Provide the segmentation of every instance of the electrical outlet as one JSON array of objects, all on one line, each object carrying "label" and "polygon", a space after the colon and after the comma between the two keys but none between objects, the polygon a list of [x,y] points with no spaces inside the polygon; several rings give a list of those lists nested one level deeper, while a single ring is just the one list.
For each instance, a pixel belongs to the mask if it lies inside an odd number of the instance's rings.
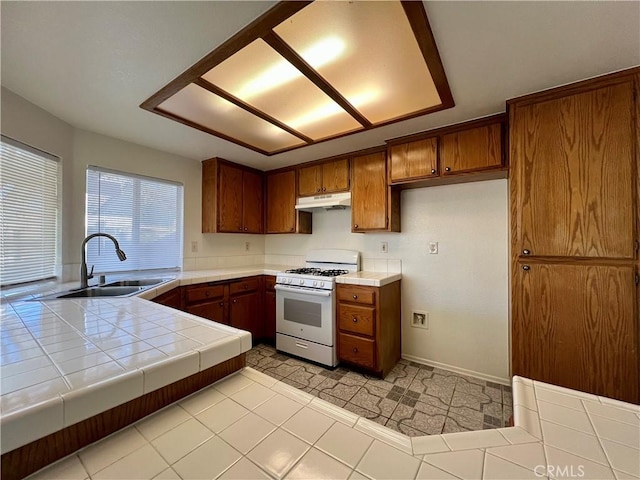
[{"label": "electrical outlet", "polygon": [[248,242],[245,242],[245,251],[248,251],[246,252],[250,251],[250,242],[246,241]]},{"label": "electrical outlet", "polygon": [[438,254],[438,242],[429,242],[428,249],[429,247],[429,253],[432,254]]},{"label": "electrical outlet", "polygon": [[198,241],[191,241],[191,253],[197,253],[198,251]]},{"label": "electrical outlet", "polygon": [[412,311],[411,326],[413,327],[427,329],[429,329],[429,313],[425,311]]},{"label": "electrical outlet", "polygon": [[387,252],[388,254],[388,242],[381,242],[380,245],[380,253],[386,254]]}]

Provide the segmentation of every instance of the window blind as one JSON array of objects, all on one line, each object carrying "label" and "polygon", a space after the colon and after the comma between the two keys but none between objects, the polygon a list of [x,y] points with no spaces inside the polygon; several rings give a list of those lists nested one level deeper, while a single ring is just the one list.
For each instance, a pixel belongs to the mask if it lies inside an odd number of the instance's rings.
[{"label": "window blind", "polygon": [[3,286],[55,277],[58,216],[58,171],[59,163],[57,158],[2,135],[0,145],[0,283]]},{"label": "window blind", "polygon": [[87,235],[99,232],[110,234],[118,240],[120,247],[127,255],[127,260],[120,262],[115,252],[113,243],[108,238],[98,237],[90,240],[87,246],[87,262],[89,269],[95,264],[95,273],[100,273],[182,267],[182,248],[183,190],[182,185],[164,180],[107,170],[91,166],[87,169],[87,195],[86,216]]}]

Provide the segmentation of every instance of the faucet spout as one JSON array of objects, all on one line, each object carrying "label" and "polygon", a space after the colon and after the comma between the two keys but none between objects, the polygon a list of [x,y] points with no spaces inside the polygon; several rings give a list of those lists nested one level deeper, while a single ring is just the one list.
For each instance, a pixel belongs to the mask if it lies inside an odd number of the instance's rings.
[{"label": "faucet spout", "polygon": [[117,239],[111,235],[99,232],[87,236],[83,241],[81,247],[81,251],[82,259],[80,271],[81,279],[81,288],[87,288],[89,279],[93,278],[93,265],[90,272],[88,272],[86,260],[86,245],[92,238],[101,236],[108,238],[115,244],[115,252],[121,262],[127,259],[125,252],[120,249]]}]

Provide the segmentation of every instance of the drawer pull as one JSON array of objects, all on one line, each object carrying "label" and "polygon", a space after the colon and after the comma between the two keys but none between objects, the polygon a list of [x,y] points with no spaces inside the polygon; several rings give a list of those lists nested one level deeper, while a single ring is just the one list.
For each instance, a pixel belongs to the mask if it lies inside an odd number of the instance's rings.
[{"label": "drawer pull", "polygon": [[354,317],[352,320],[354,323],[357,323],[357,318]]},{"label": "drawer pull", "polygon": [[358,348],[356,347],[354,347],[352,351],[354,352],[352,353],[358,353]]},{"label": "drawer pull", "polygon": [[354,294],[353,297],[353,299],[357,299],[358,297],[358,296]]}]

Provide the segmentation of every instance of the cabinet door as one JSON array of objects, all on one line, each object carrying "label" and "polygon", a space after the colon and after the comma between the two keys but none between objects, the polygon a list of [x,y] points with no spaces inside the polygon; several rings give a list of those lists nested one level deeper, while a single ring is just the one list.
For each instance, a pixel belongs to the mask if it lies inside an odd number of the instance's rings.
[{"label": "cabinet door", "polygon": [[387,230],[387,214],[388,194],[386,176],[386,163],[385,152],[352,158],[352,232],[371,230]]},{"label": "cabinet door", "polygon": [[243,170],[223,163],[218,164],[218,199],[217,206],[218,232],[236,233],[242,231],[242,224]]},{"label": "cabinet door", "polygon": [[516,105],[511,117],[511,142],[512,175],[517,182],[516,211],[516,244],[519,251],[528,250],[532,255],[555,256],[634,258],[633,219],[636,206],[633,194],[634,137],[633,132],[633,90],[631,82],[626,82],[544,102],[526,105]]},{"label": "cabinet door", "polygon": [[263,233],[263,180],[261,175],[257,173],[248,171],[243,171],[243,231],[247,233]]},{"label": "cabinet door", "polygon": [[321,165],[313,165],[315,166],[303,167],[298,170],[299,179],[298,180],[298,194],[301,196],[312,196],[321,192],[322,188],[322,169]]},{"label": "cabinet door", "polygon": [[177,287],[154,298],[152,301],[173,308],[178,309],[182,309],[182,291],[181,287]]},{"label": "cabinet door", "polygon": [[437,155],[437,137],[396,145],[390,146],[390,170],[389,181],[391,183],[420,178],[427,178],[433,176],[438,176]]},{"label": "cabinet door", "polygon": [[633,314],[636,290],[633,267],[627,266],[595,266],[552,264],[517,263],[514,274],[513,357],[513,374],[525,376],[532,379],[631,402],[638,402],[638,347],[637,342],[638,318]]},{"label": "cabinet door", "polygon": [[502,124],[494,124],[449,134],[442,137],[440,148],[440,160],[443,175],[473,171],[499,167],[502,165]]},{"label": "cabinet door", "polygon": [[296,219],[295,204],[295,170],[288,171],[267,175],[267,218],[266,233],[291,233],[295,232],[295,223]]},{"label": "cabinet door", "polygon": [[213,302],[189,306],[186,309],[187,312],[197,316],[218,322],[218,323],[229,324],[228,318],[225,314],[224,301],[221,299]]},{"label": "cabinet door", "polygon": [[254,342],[263,336],[264,326],[264,321],[262,309],[261,292],[257,291],[253,293],[231,297],[230,302],[229,318],[231,326],[251,332],[252,338]]},{"label": "cabinet door", "polygon": [[322,166],[322,189],[323,193],[328,193],[345,191],[349,191],[349,163],[348,159],[343,159],[324,163]]}]

